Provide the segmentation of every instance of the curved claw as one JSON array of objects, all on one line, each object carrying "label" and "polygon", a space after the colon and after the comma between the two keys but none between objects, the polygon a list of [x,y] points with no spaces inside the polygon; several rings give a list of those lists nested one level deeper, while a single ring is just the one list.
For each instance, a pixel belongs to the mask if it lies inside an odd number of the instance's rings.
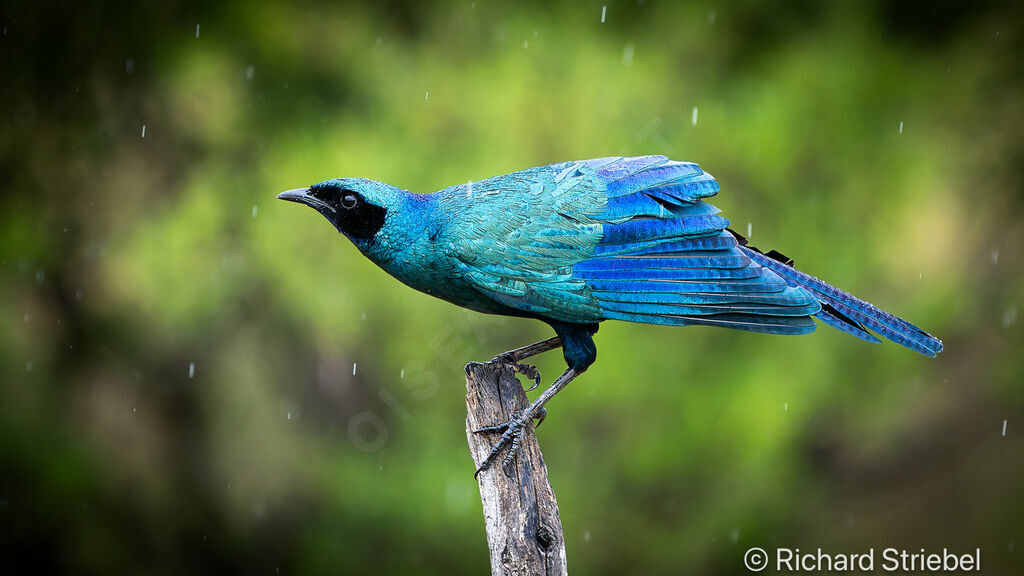
[{"label": "curved claw", "polygon": [[526,392],[530,392],[539,387],[541,380],[541,373],[535,366],[524,364],[514,363],[512,367],[514,371],[522,374],[534,380],[534,384],[525,390]]},{"label": "curved claw", "polygon": [[537,420],[535,427],[535,429],[539,427],[543,422],[546,419],[547,413],[546,409],[543,407],[541,407],[536,416]]},{"label": "curved claw", "polygon": [[508,353],[496,355],[489,364],[496,364],[506,366],[510,368],[515,372],[523,375],[534,380],[534,384],[524,391],[530,392],[536,389],[541,383],[542,378],[539,370],[533,365],[519,363]]}]

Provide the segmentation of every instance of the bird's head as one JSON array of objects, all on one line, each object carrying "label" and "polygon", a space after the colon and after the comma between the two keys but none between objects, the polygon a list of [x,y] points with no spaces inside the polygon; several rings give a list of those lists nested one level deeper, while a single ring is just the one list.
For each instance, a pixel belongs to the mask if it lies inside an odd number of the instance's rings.
[{"label": "bird's head", "polygon": [[407,193],[399,188],[371,180],[352,178],[340,178],[323,181],[308,188],[285,191],[278,195],[279,199],[305,204],[318,211],[342,233],[360,247],[372,241],[385,224],[389,208],[399,206],[401,198]]}]

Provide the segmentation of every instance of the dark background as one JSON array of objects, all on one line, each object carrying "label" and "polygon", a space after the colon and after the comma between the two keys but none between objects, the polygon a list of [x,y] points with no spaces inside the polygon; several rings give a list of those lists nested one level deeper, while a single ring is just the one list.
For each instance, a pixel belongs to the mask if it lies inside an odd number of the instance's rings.
[{"label": "dark background", "polygon": [[[368,6],[240,1],[205,7],[186,3],[6,3],[0,11],[0,186],[0,563],[18,573],[128,574],[485,573],[487,553],[473,467],[465,444],[462,364],[550,335],[541,323],[476,315],[412,291],[380,272],[311,210],[274,200],[276,192],[333,177],[361,175],[421,192],[551,162],[614,155],[664,154],[700,163],[723,184],[715,203],[756,246],[781,250],[804,269],[913,321],[944,340],[947,351],[933,361],[891,344],[873,346],[827,328],[804,338],[607,323],[598,336],[599,362],[552,403],[540,438],[561,508],[571,570],[589,574],[744,574],[743,551],[752,546],[854,553],[875,547],[982,552],[984,574],[1019,574],[1024,543],[1024,395],[1020,296],[1024,294],[1021,9],[992,2],[864,3],[658,2],[496,3],[384,3]],[[547,379],[563,369],[559,354],[538,359]]]}]

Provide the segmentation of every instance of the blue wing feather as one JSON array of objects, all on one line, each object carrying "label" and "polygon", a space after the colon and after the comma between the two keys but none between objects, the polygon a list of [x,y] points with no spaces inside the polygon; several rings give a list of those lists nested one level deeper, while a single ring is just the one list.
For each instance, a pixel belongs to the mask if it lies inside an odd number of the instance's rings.
[{"label": "blue wing feather", "polygon": [[673,239],[681,237],[717,233],[728,227],[729,221],[719,216],[694,216],[681,218],[665,219],[659,219],[653,218],[627,221],[621,224],[605,224],[603,238],[599,245],[618,244],[630,244],[647,241],[665,239]]},{"label": "blue wing feather", "polygon": [[655,269],[660,270],[666,270],[696,268],[709,268],[726,269],[747,267],[751,263],[751,259],[735,251],[726,251],[687,252],[672,252],[630,256],[617,256],[609,258],[600,258],[583,261],[573,267],[575,272],[596,271],[626,271]]},{"label": "blue wing feather", "polygon": [[662,156],[618,160],[603,166],[597,173],[608,181],[608,204],[602,218],[606,223],[592,257],[573,265],[572,276],[587,283],[605,318],[660,324],[704,324],[775,333],[804,333],[815,328],[807,316],[820,311],[820,304],[806,290],[790,287],[783,278],[746,257],[731,234],[724,232],[729,220],[716,215],[719,209],[700,200],[718,192],[718,182],[695,164],[669,161]]}]

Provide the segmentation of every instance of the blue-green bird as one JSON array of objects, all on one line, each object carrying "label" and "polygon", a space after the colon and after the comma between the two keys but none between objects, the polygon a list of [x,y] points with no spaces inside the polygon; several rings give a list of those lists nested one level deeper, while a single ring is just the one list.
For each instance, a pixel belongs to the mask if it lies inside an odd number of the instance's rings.
[{"label": "blue-green bird", "polygon": [[305,204],[319,211],[371,261],[408,286],[463,307],[486,313],[535,318],[550,324],[557,337],[496,356],[540,381],[535,369],[517,363],[525,358],[561,346],[568,368],[526,410],[507,423],[485,429],[505,431],[480,469],[485,469],[504,446],[517,443],[526,423],[543,415],[546,402],[597,359],[593,336],[601,321],[614,320],[682,326],[705,325],[776,334],[807,334],[815,329],[814,318],[867,341],[880,342],[868,329],[927,356],[936,356],[942,349],[942,342],[905,321],[793,268],[792,262],[777,252],[762,253],[733,231],[714,206],[702,200],[719,192],[718,182],[696,164],[669,160],[663,156],[605,158],[553,164],[450,187],[432,194],[418,194],[376,181],[351,178],[328,179],[309,188],[286,191],[277,197]]}]

